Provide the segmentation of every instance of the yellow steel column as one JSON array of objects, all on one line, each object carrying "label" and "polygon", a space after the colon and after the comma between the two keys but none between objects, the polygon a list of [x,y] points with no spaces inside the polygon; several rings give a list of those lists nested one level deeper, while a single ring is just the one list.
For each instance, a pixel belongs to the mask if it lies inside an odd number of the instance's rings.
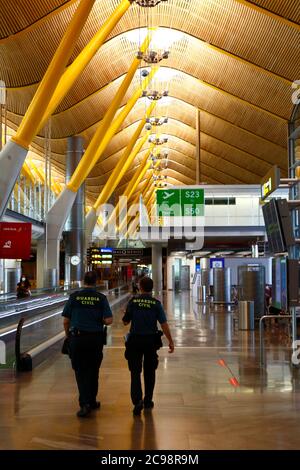
[{"label": "yellow steel column", "polygon": [[[149,168],[151,164],[151,163],[149,160],[142,169],[143,170],[138,170],[140,171],[138,177],[130,183],[129,184],[125,193],[123,194],[129,199],[134,191],[141,181],[145,174]],[[122,221],[118,229],[119,233],[120,232],[127,221],[127,219],[123,221]],[[126,193],[127,191],[127,195]]]},{"label": "yellow steel column", "polygon": [[96,0],[82,0],[79,5],[48,68],[28,109],[15,136],[11,139],[17,144],[27,149],[38,131],[41,120],[54,92],[58,82],[64,72],[68,62],[73,52],[77,40],[85,24],[91,10]]},{"label": "yellow steel column", "polygon": [[[123,196],[127,197],[127,200],[129,200],[131,196],[143,177],[145,173],[148,169],[151,163],[150,161],[147,161],[151,152],[151,148],[150,148],[145,155],[139,167],[136,171],[133,177],[130,182],[127,186],[125,192],[124,190]],[[120,204],[120,202],[118,202],[106,225],[108,225],[115,219],[117,219],[117,215],[119,210]]]},{"label": "yellow steel column", "polygon": [[149,203],[152,199],[155,194],[155,192],[156,188],[154,187],[153,187],[150,192],[148,196],[145,200],[144,206],[145,205],[147,207]]},{"label": "yellow steel column", "polygon": [[109,198],[127,171],[130,167],[136,156],[140,151],[150,135],[150,131],[145,134],[145,135],[135,147],[134,146],[139,136],[143,129],[146,122],[146,118],[150,116],[153,110],[156,103],[154,101],[149,107],[146,114],[146,117],[143,119],[133,135],[122,156],[119,160],[115,168],[107,181],[96,202],[93,207],[95,211],[102,204],[106,203]]},{"label": "yellow steel column", "polygon": [[[145,196],[152,182],[150,178],[148,182],[146,180],[146,183],[145,188],[141,190],[142,196]],[[131,232],[131,228],[134,222],[135,222],[136,216],[135,218],[130,224],[127,232],[124,236],[124,238],[128,238],[128,237]],[[140,198],[140,194],[138,194],[134,199],[132,203],[130,206],[134,205],[138,203]],[[123,228],[120,226],[119,230],[121,230]],[[129,215],[129,218],[134,217]]]},{"label": "yellow steel column", "polygon": [[150,209],[152,204],[153,204],[155,200],[155,195],[156,197],[155,193],[153,193],[150,198],[147,204],[147,209]]},{"label": "yellow steel column", "polygon": [[136,215],[136,216],[132,222],[130,224],[127,232],[124,237],[126,239],[130,239],[130,237],[134,235],[137,230],[139,224],[138,215]]},{"label": "yellow steel column", "polygon": [[149,107],[147,111],[144,119],[143,119],[133,135],[123,154],[114,170],[110,176],[93,207],[95,211],[102,204],[106,203],[109,198],[133,162],[135,158],[140,151],[150,135],[150,131],[146,133],[139,143],[139,144],[134,147],[135,144],[146,123],[146,119],[150,116],[157,102],[153,102]]},{"label": "yellow steel column", "polygon": [[[127,159],[124,164],[122,156],[114,170],[110,176],[101,193],[93,207],[94,207],[95,211],[100,205],[105,203],[109,198],[131,165],[134,160],[136,156],[141,150],[143,146],[147,140],[150,134],[148,131],[131,153],[128,159]],[[127,153],[127,148],[124,152]]]},{"label": "yellow steel column", "polygon": [[[157,70],[157,68],[153,68],[146,79],[143,80],[142,86],[138,88],[134,94],[127,103],[123,110],[119,114],[115,120],[111,123],[111,114],[115,114],[118,107],[130,84],[124,90],[124,82],[121,86],[117,94],[120,94],[120,99],[117,100],[117,103],[112,104],[105,116],[88,147],[84,155],[67,186],[69,190],[76,192],[94,167],[110,141],[140,97],[144,88],[146,88]],[[107,117],[109,114],[109,120]]]},{"label": "yellow steel column", "polygon": [[130,198],[141,181],[151,164],[151,161],[147,161],[151,152],[150,148],[147,152],[133,178],[128,185],[124,194],[129,200]]},{"label": "yellow steel column", "polygon": [[[131,4],[129,0],[122,0],[120,4],[112,14],[106,21],[100,29],[65,72],[59,82],[52,98],[46,110],[41,123],[40,128],[43,128],[47,120],[53,113],[71,88],[77,79],[100,48],[108,36],[128,9]],[[142,47],[142,51],[146,50],[149,44],[146,42]]]}]

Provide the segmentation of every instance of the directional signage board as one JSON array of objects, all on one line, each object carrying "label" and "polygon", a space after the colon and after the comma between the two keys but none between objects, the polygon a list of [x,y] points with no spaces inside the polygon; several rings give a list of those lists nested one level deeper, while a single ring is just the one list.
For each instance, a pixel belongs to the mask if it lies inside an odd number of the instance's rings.
[{"label": "directional signage board", "polygon": [[280,170],[277,166],[273,166],[271,169],[264,177],[261,181],[261,199],[263,200],[270,196],[279,186],[280,184]]},{"label": "directional signage board", "polygon": [[188,189],[190,190],[182,189],[181,192],[181,208],[183,216],[204,216],[204,189]]},{"label": "directional signage board", "polygon": [[194,188],[190,189],[177,189],[157,190],[157,201],[158,217],[179,217],[184,216],[195,217],[204,216],[204,189],[198,188]]},{"label": "directional signage board", "polygon": [[181,189],[168,189],[166,190],[157,190],[156,194],[157,198],[158,216],[161,217],[174,217],[182,215],[181,210]]}]

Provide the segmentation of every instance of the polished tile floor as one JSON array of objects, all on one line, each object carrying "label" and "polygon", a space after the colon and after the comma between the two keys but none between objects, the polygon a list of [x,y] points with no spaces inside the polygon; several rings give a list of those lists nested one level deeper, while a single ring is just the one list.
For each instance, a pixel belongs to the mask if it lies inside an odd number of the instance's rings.
[{"label": "polished tile floor", "polygon": [[231,311],[224,307],[194,304],[189,293],[176,294],[168,293],[163,297],[176,346],[175,354],[169,355],[167,348],[161,350],[155,397],[155,407],[152,412],[143,413],[140,418],[133,418],[129,394],[129,374],[124,357],[123,337],[126,331],[121,322],[122,310],[115,311],[115,321],[110,333],[101,372],[101,384],[100,397],[102,409],[85,420],[76,419],[77,401],[75,382],[68,358],[57,353],[31,373],[23,375],[14,380],[7,375],[6,380],[0,380],[0,449],[127,449],[300,449],[300,371],[290,366],[289,334],[284,326],[273,325],[268,329],[266,337],[267,367],[260,369],[257,332],[241,332],[237,330]]}]

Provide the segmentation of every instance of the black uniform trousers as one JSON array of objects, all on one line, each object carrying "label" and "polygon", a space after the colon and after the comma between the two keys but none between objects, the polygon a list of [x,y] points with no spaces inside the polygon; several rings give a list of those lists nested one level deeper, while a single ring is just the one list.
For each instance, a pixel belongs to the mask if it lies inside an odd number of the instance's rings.
[{"label": "black uniform trousers", "polygon": [[99,371],[103,357],[103,333],[92,333],[84,334],[84,333],[77,336],[70,336],[70,354],[73,370],[74,368],[79,394],[79,403],[81,407],[85,405],[91,405],[95,403],[98,392]]},{"label": "black uniform trousers", "polygon": [[129,369],[131,373],[131,400],[134,405],[138,404],[143,399],[141,380],[141,375],[142,369],[144,374],[144,384],[145,390],[144,401],[150,403],[152,400],[155,383],[155,376],[158,365],[158,360],[156,339],[156,335],[130,335],[129,339],[126,343],[125,357],[128,362]]}]

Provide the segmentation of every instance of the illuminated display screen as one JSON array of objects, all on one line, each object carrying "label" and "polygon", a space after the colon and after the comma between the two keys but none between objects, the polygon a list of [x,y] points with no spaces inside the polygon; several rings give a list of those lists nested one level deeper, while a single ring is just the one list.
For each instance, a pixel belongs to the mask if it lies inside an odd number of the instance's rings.
[{"label": "illuminated display screen", "polygon": [[284,199],[279,200],[273,199],[271,201],[263,206],[263,213],[266,229],[269,247],[269,251],[272,253],[282,253],[287,251],[289,246],[291,246],[295,243],[290,212],[288,206],[288,202]]},{"label": "illuminated display screen", "polygon": [[97,266],[101,267],[103,265],[111,265],[113,261],[113,249],[111,248],[89,248],[87,252],[88,263],[93,266]]}]

